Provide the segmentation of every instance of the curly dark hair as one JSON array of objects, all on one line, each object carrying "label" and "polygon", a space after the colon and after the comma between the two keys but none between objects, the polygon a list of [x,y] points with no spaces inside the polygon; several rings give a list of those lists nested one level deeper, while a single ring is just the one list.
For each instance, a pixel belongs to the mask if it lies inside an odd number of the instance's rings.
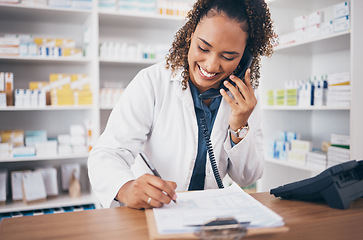
[{"label": "curly dark hair", "polygon": [[[187,82],[190,76],[189,73],[188,54],[191,42],[191,37],[201,19],[205,17],[213,11],[226,16],[241,23],[242,29],[248,34],[247,46],[250,50],[253,56],[251,67],[251,81],[253,88],[257,88],[259,84],[260,72],[260,66],[261,56],[266,56],[270,57],[273,53],[273,43],[277,40],[277,36],[274,30],[273,25],[268,7],[264,0],[198,0],[193,7],[188,13],[186,17],[187,22],[176,34],[173,42],[166,59],[166,67],[172,69],[173,73],[178,69],[183,69],[182,74],[182,86],[184,90],[187,88]],[[233,74],[241,68],[239,64]]]}]

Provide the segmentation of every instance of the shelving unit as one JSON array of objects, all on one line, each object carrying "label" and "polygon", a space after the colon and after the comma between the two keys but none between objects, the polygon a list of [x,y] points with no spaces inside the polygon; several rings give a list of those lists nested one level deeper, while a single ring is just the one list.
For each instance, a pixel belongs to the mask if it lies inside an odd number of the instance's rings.
[{"label": "shelving unit", "polygon": [[[32,130],[47,130],[47,137],[55,137],[59,134],[69,133],[71,124],[83,124],[85,119],[91,120],[94,126],[93,130],[97,138],[99,131],[98,86],[98,70],[99,64],[97,56],[97,38],[91,38],[91,50],[86,57],[60,57],[56,58],[46,57],[0,57],[0,72],[14,72],[14,89],[27,89],[30,81],[49,81],[49,74],[54,73],[83,73],[88,74],[91,80],[91,87],[94,93],[94,104],[90,106],[57,106],[35,107],[28,108],[15,106],[0,108],[0,130],[10,130],[21,129],[25,131]],[[6,205],[0,207],[0,213],[18,211],[24,211],[33,209],[52,208],[90,204],[98,205],[90,190],[86,165],[88,153],[81,154],[27,157],[0,157],[0,169],[8,169],[8,200]],[[59,9],[46,7],[35,7],[18,5],[0,4],[0,34],[29,34],[40,37],[65,38],[75,39],[77,48],[83,48],[83,29],[88,26],[97,37],[98,23],[98,17],[96,9],[96,1],[92,10]],[[60,168],[63,163],[75,163],[81,164],[81,177],[80,181],[82,192],[81,198],[69,198],[68,193],[59,189],[59,196],[40,203],[28,204],[21,202],[12,202],[11,197],[10,172],[21,170],[32,170],[36,168],[52,166],[57,169],[58,180],[60,184]]]},{"label": "shelving unit", "polygon": [[[14,72],[14,88],[28,88],[29,81],[48,81],[50,73],[87,73],[91,79],[91,86],[93,94],[93,106],[57,106],[35,107],[28,108],[15,106],[0,108],[0,130],[22,129],[27,130],[46,130],[48,137],[54,137],[59,134],[69,132],[70,124],[81,124],[84,119],[91,119],[93,126],[93,133],[95,142],[102,132],[112,108],[100,108],[99,91],[107,82],[125,87],[141,69],[156,63],[161,60],[149,59],[107,59],[98,57],[100,41],[124,41],[151,44],[166,44],[170,45],[176,32],[184,22],[184,17],[154,15],[132,14],[104,11],[98,8],[98,1],[94,0],[92,10],[81,10],[26,6],[9,4],[0,4],[0,35],[7,33],[16,34],[32,34],[33,36],[58,38],[70,38],[76,41],[77,47],[81,48],[83,43],[83,29],[87,27],[91,30],[91,45],[86,57],[8,57],[0,56],[0,72]],[[60,192],[60,196],[41,203],[27,205],[23,203],[8,201],[6,205],[0,207],[0,213],[36,209],[92,204],[99,205],[90,188],[86,166],[88,154],[61,155],[42,157],[0,157],[0,169],[8,169],[8,187],[10,187],[10,171],[33,169],[45,166],[54,166],[59,170],[62,163],[69,163],[76,162],[81,164],[81,178],[82,194],[81,198],[72,199],[64,192]],[[58,180],[61,175],[58,171]]]},{"label": "shelving unit", "polygon": [[[301,139],[312,141],[314,148],[321,148],[321,141],[330,141],[330,133],[337,133],[350,135],[351,143],[350,153],[351,159],[359,160],[363,158],[363,151],[360,145],[360,137],[363,133],[362,125],[358,123],[363,121],[363,114],[358,103],[363,101],[361,92],[363,85],[360,80],[362,73],[362,68],[358,66],[363,49],[358,42],[363,35],[363,31],[359,24],[363,21],[361,14],[363,7],[362,1],[356,0],[351,0],[351,24],[350,31],[334,34],[276,47],[275,53],[271,59],[263,59],[261,75],[261,98],[263,106],[263,120],[262,124],[264,135],[265,150],[273,140],[277,138],[279,131],[294,131],[301,134]],[[351,72],[351,107],[311,106],[307,107],[289,106],[267,106],[266,91],[270,89],[283,89],[285,81],[290,80],[306,78],[313,75],[335,73],[339,72]],[[293,18],[301,15],[305,15],[318,10],[323,10],[342,2],[341,0],[317,0],[297,1],[277,0],[268,4],[278,33],[279,35],[293,31]],[[267,191],[280,185],[310,177],[324,169],[316,169],[304,166],[300,166],[289,162],[269,158],[266,153],[265,162],[265,169],[263,177],[258,183],[258,191]]]}]

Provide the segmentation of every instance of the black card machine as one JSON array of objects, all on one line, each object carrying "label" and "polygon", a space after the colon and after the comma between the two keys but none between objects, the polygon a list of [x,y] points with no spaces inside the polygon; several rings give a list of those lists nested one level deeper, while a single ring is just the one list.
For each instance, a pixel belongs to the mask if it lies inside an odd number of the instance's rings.
[{"label": "black card machine", "polygon": [[270,190],[270,194],[272,194],[276,197],[280,197],[284,199],[296,199],[309,201],[324,200],[330,207],[340,209],[345,209],[349,208],[351,202],[363,196],[363,160],[358,161],[353,160],[330,167],[316,176],[303,180],[287,184]]}]

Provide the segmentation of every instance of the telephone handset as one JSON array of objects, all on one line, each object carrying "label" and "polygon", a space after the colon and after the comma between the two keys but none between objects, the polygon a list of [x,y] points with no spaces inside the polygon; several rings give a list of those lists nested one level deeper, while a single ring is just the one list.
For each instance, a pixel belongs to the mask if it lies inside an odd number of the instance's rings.
[{"label": "telephone handset", "polygon": [[[204,117],[201,118],[201,125],[206,143],[207,147],[207,150],[209,157],[211,165],[216,182],[219,188],[224,188],[222,179],[221,179],[216,162],[212,145],[209,132],[207,127],[206,118],[206,114],[203,107],[203,103],[201,106],[204,112]],[[235,74],[238,78],[243,79],[244,76],[246,71],[251,65],[253,57],[251,51],[246,47],[243,55],[241,59],[240,64],[243,68],[236,74]],[[199,95],[200,100],[205,100],[214,98],[220,96],[220,91],[219,93],[220,88],[218,89],[216,89],[212,88]],[[228,90],[222,83],[221,88],[225,89],[227,92]],[[229,79],[228,80],[235,86],[235,83]]]},{"label": "telephone handset", "polygon": [[[235,74],[238,78],[243,79],[245,75],[246,70],[250,67],[253,59],[253,56],[250,50],[246,46],[244,53],[242,57],[239,65],[243,66],[242,67],[242,68],[239,72]],[[222,87],[225,91],[229,91],[228,90],[221,82],[221,86],[219,89],[215,89],[213,88],[209,89],[203,93],[202,92],[199,96],[199,98],[203,100],[212,99],[221,95],[219,91]],[[235,83],[228,78],[228,80],[231,84],[235,86]]]}]

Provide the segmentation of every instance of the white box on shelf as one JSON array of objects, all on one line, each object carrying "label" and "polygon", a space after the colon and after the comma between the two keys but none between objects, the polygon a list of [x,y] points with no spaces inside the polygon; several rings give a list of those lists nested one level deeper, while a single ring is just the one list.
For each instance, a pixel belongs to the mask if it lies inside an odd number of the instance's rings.
[{"label": "white box on shelf", "polygon": [[7,199],[7,170],[0,170],[0,203],[5,203]]},{"label": "white box on shelf", "polygon": [[38,107],[38,90],[31,90],[30,105],[32,107]]},{"label": "white box on shelf", "polygon": [[324,22],[320,24],[320,35],[322,36],[326,36],[331,35],[334,31],[333,25],[333,21],[326,21],[328,22]]},{"label": "white box on shelf", "polygon": [[4,72],[0,72],[0,92],[3,91],[5,91],[5,73]]},{"label": "white box on shelf", "polygon": [[350,145],[350,136],[348,135],[333,133],[332,132],[330,140],[331,144],[340,145]]},{"label": "white box on shelf", "polygon": [[299,16],[294,18],[294,29],[297,30],[303,28],[305,28],[306,27],[308,22],[307,21],[307,16],[303,15]]},{"label": "white box on shelf", "polygon": [[350,3],[349,1],[345,1],[345,2],[340,3],[333,6],[333,14],[334,18],[337,18],[345,16],[350,15]]},{"label": "white box on shelf", "polygon": [[47,196],[45,187],[43,177],[40,171],[31,171],[23,173],[22,178],[23,197],[23,201],[26,203],[42,200],[44,199],[45,200]]},{"label": "white box on shelf", "polygon": [[83,126],[81,125],[73,124],[75,125],[71,125],[70,128],[70,135],[73,136],[84,136],[85,134],[85,130]]},{"label": "white box on shelf", "polygon": [[57,170],[53,167],[50,167],[46,168],[39,168],[35,170],[38,171],[42,174],[42,175],[45,186],[46,192],[47,197],[57,196],[58,194],[58,189]]},{"label": "white box on shelf", "polygon": [[71,178],[73,173],[74,173],[76,178],[79,180],[80,180],[80,164],[76,163],[69,163],[65,164],[62,164],[61,168],[62,184],[62,189],[64,190],[68,190],[69,188]]},{"label": "white box on shelf", "polygon": [[14,95],[15,101],[15,106],[18,107],[23,107],[24,105],[24,89],[15,89],[15,97]]},{"label": "white box on shelf", "polygon": [[55,140],[50,140],[43,142],[35,143],[36,155],[39,156],[55,156],[59,153],[57,152],[58,148],[58,142]]},{"label": "white box on shelf", "polygon": [[12,143],[8,142],[4,143],[0,143],[0,157],[10,157],[12,152]]},{"label": "white box on shelf", "polygon": [[338,73],[328,74],[327,79],[329,86],[337,84],[348,83],[350,82],[350,72],[342,72]]},{"label": "white box on shelf", "polygon": [[308,16],[308,26],[316,25],[321,23],[323,22],[323,18],[324,12],[322,11],[315,11],[311,13]]},{"label": "white box on shelf", "polygon": [[71,136],[68,134],[59,134],[57,137],[57,138],[59,145],[71,145]]},{"label": "white box on shelf", "polygon": [[65,145],[59,144],[58,147],[58,154],[61,155],[66,155],[71,154],[73,153],[72,148],[72,146],[70,145]]},{"label": "white box on shelf", "polygon": [[342,32],[350,30],[350,16],[342,16],[344,17],[337,18],[333,20],[333,26],[334,32]]},{"label": "white box on shelf", "polygon": [[22,181],[22,176],[25,172],[29,172],[29,170],[25,171],[15,171],[11,172],[11,178],[12,196],[12,200],[15,201],[19,201],[23,199]]},{"label": "white box on shelf", "polygon": [[304,40],[306,37],[306,28],[302,28],[302,29],[297,30],[294,32],[293,33],[293,39],[296,43],[297,42]]},{"label": "white box on shelf", "polygon": [[311,25],[306,28],[306,38],[310,39],[319,37],[320,35],[320,24],[314,24],[316,25]]},{"label": "white box on shelf", "polygon": [[31,157],[35,156],[36,150],[35,152],[35,147],[17,146],[19,147],[14,147],[12,151],[13,155],[13,157]]},{"label": "white box on shelf", "polygon": [[3,108],[7,106],[7,104],[6,93],[4,92],[0,92],[0,107],[1,107]]}]

